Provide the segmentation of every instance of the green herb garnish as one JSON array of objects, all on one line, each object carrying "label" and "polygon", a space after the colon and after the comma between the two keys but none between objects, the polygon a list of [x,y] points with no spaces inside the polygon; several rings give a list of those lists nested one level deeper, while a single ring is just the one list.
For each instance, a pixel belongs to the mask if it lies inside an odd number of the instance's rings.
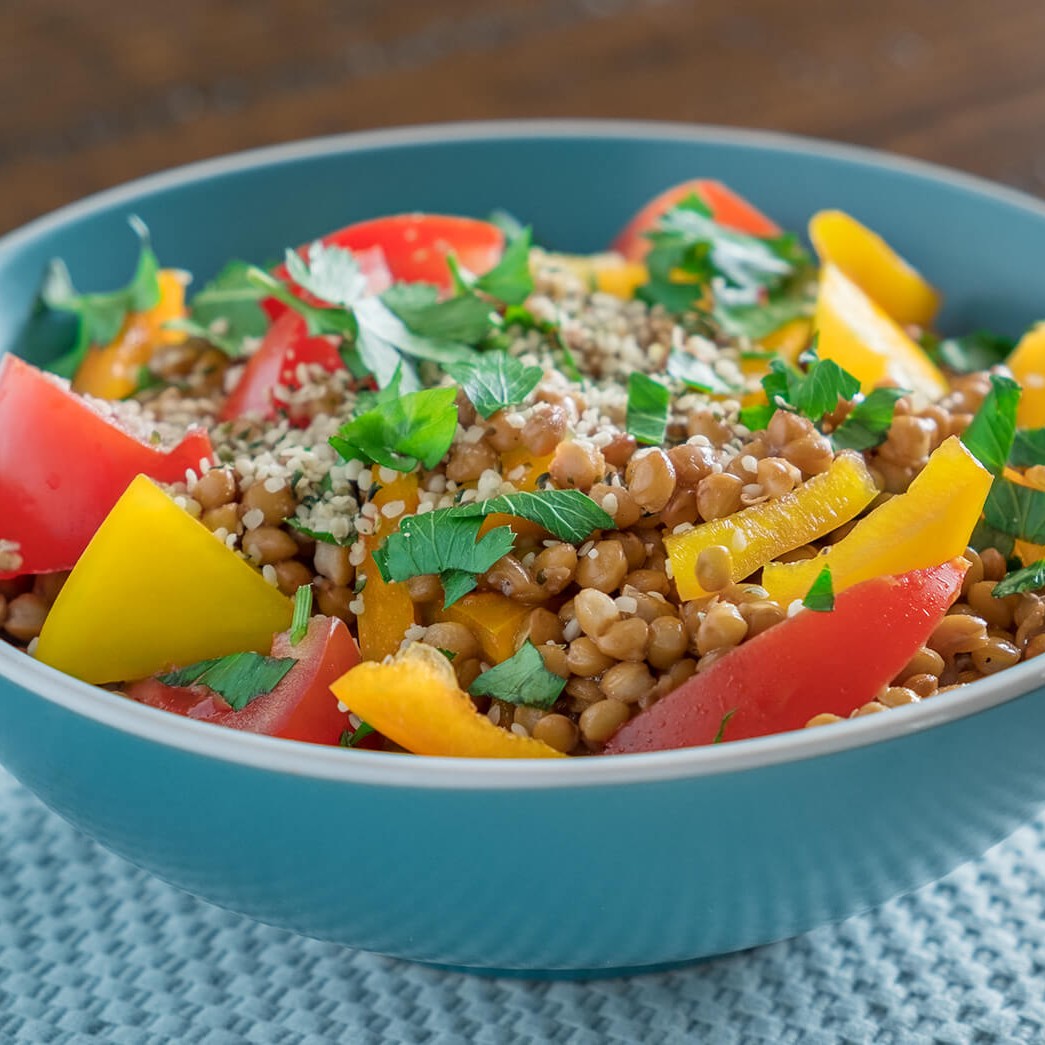
[{"label": "green herb garnish", "polygon": [[670,392],[665,386],[642,372],[634,371],[629,375],[626,420],[626,431],[640,443],[650,445],[659,445],[663,443],[669,418]]},{"label": "green herb garnish", "polygon": [[522,403],[543,377],[543,369],[538,366],[528,366],[503,351],[489,351],[460,362],[448,364],[445,368],[448,374],[461,385],[470,401],[484,418],[488,418],[501,409]]},{"label": "green herb garnish", "polygon": [[835,598],[830,567],[826,564],[817,576],[802,602],[803,607],[815,612],[831,612],[834,608]]},{"label": "green herb garnish", "polygon": [[456,390],[452,388],[432,388],[400,395],[400,379],[397,372],[387,386],[371,400],[370,407],[341,428],[328,442],[345,460],[356,459],[366,460],[403,472],[411,471],[420,462],[427,468],[434,468],[450,448],[457,424]]},{"label": "green herb garnish", "polygon": [[599,505],[587,495],[577,490],[546,490],[499,495],[481,502],[473,502],[429,513],[438,517],[445,513],[453,518],[479,517],[495,513],[501,513],[525,519],[538,524],[561,540],[579,544],[588,539],[596,529],[614,529],[614,519]]},{"label": "green herb garnish", "polygon": [[908,393],[902,388],[880,387],[873,390],[854,406],[843,422],[830,435],[836,449],[846,449],[864,451],[877,446],[885,440],[893,419],[896,401]]},{"label": "green herb garnish", "polygon": [[339,740],[339,746],[345,748],[355,748],[367,737],[376,732],[374,728],[367,723],[361,721],[359,725],[354,731],[350,730],[343,731]]},{"label": "green herb garnish", "polygon": [[1045,560],[1039,560],[1026,567],[1008,573],[992,590],[992,595],[996,598],[1002,598],[1011,595],[1029,591],[1035,591],[1045,587]]},{"label": "green herb garnish", "polygon": [[467,344],[478,344],[491,329],[493,312],[490,304],[473,294],[463,294],[443,300],[439,299],[438,287],[422,283],[406,284],[400,283],[392,286],[381,295],[381,300],[414,333],[423,337],[446,340]]},{"label": "green herb garnish", "polygon": [[566,684],[566,679],[548,670],[538,649],[527,639],[513,656],[479,675],[468,689],[471,696],[487,696],[518,705],[547,709],[553,706]]},{"label": "green herb garnish", "polygon": [[133,278],[125,287],[110,292],[81,294],[75,291],[66,264],[60,259],[51,260],[40,293],[40,301],[47,309],[72,313],[77,320],[77,336],[74,346],[48,365],[48,370],[67,378],[72,378],[92,345],[106,345],[116,338],[128,314],[153,308],[160,301],[159,264],[151,245],[148,228],[140,218],[132,215],[128,220],[139,241],[139,255]]},{"label": "green herb garnish", "polygon": [[688,387],[710,394],[723,395],[730,395],[742,390],[742,386],[731,382],[721,376],[712,365],[687,352],[676,349],[670,353],[666,367],[668,375],[680,381]]},{"label": "green herb garnish", "polygon": [[1026,468],[1045,464],[1045,428],[1026,430],[1020,430],[1015,433],[1013,444],[1009,457],[1009,463],[1018,468]]},{"label": "green herb garnish", "polygon": [[963,444],[984,466],[996,476],[1000,475],[1006,464],[1013,446],[1016,429],[1016,415],[1021,392],[1019,384],[1010,378],[991,374],[991,389],[972,421],[961,437]]},{"label": "green herb garnish", "polygon": [[205,660],[157,677],[160,682],[173,687],[185,687],[193,685],[204,685],[220,695],[235,710],[240,711],[256,698],[271,693],[298,661],[294,658],[272,658],[253,652],[242,652],[218,658]]},{"label": "green herb garnish", "polygon": [[989,527],[1018,539],[1037,544],[1045,543],[1045,492],[1010,481],[1003,476],[999,476],[994,481],[984,507],[984,521]]},{"label": "green herb garnish", "polygon": [[713,744],[723,743],[724,737],[724,733],[728,723],[740,708],[734,708],[727,712],[723,715],[718,729],[715,736],[712,741]]},{"label": "green herb garnish", "polygon": [[300,643],[307,633],[312,610],[313,594],[311,584],[299,586],[295,594],[292,622],[289,636],[291,645],[295,646]]},{"label": "green herb garnish", "polygon": [[832,360],[819,360],[814,346],[801,355],[799,361],[807,366],[805,373],[781,359],[772,360],[769,372],[761,382],[771,405],[787,408],[806,417],[817,424],[825,414],[835,410],[840,399],[851,400],[859,391],[860,381]]},{"label": "green herb garnish", "polygon": [[1012,338],[981,330],[963,336],[940,339],[931,334],[923,336],[921,343],[934,362],[961,374],[987,370],[1002,362],[1011,354],[1016,342]]},{"label": "green herb garnish", "polygon": [[529,256],[532,245],[531,229],[527,226],[513,236],[508,237],[508,244],[501,259],[495,267],[476,279],[473,285],[475,289],[506,305],[522,305],[533,291],[534,284],[529,265]]},{"label": "green herb garnish", "polygon": [[168,326],[205,339],[229,355],[235,356],[241,353],[243,340],[248,337],[262,337],[268,329],[269,320],[259,303],[265,294],[249,277],[250,266],[243,261],[232,261],[194,295],[189,304],[189,318],[184,321],[171,321]]}]

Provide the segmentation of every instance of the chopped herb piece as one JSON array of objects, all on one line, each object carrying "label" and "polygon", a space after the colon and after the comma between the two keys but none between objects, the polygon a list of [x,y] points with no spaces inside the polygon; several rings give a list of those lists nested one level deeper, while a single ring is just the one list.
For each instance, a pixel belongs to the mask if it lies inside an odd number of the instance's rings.
[{"label": "chopped herb piece", "polygon": [[670,353],[666,368],[668,374],[691,388],[711,394],[729,395],[741,390],[742,386],[729,381],[721,376],[710,363],[706,362],[687,352],[676,349]]},{"label": "chopped herb piece", "polygon": [[1003,476],[999,476],[994,481],[984,507],[984,520],[988,526],[1012,537],[1036,544],[1045,543],[1045,492],[1013,482]]},{"label": "chopped herb piece", "polygon": [[989,547],[995,548],[1007,558],[1013,554],[1015,539],[1011,534],[1004,533],[991,527],[981,518],[970,537],[969,543],[977,552]]},{"label": "chopped herb piece", "polygon": [[342,732],[339,742],[339,746],[346,748],[355,748],[367,737],[376,732],[376,730],[366,722],[360,722],[359,726],[354,730],[346,730]]},{"label": "chopped herb piece", "polygon": [[817,576],[804,599],[802,605],[809,610],[816,612],[828,612],[833,610],[835,601],[830,567],[826,564]]},{"label": "chopped herb piece", "polygon": [[250,265],[241,261],[232,261],[194,295],[189,303],[189,321],[176,324],[178,328],[206,339],[229,355],[240,355],[243,338],[264,336],[269,324],[268,318],[259,304],[265,293],[249,278]]},{"label": "chopped herb piece", "polygon": [[815,283],[803,273],[790,279],[780,288],[769,293],[764,302],[731,304],[727,300],[716,299],[712,308],[712,317],[723,331],[734,337],[744,337],[757,342],[773,333],[793,320],[812,316],[815,306]]},{"label": "chopped herb piece", "polygon": [[808,366],[805,373],[781,359],[771,361],[769,374],[761,380],[770,404],[787,407],[816,423],[827,413],[836,409],[839,399],[850,400],[860,390],[859,380],[832,360],[819,360],[814,346],[800,357],[800,361]]},{"label": "chopped herb piece", "polygon": [[471,696],[488,696],[517,705],[549,709],[554,705],[566,684],[566,680],[546,668],[540,653],[528,638],[513,656],[479,675],[468,689]]},{"label": "chopped herb piece", "polygon": [[484,418],[488,418],[501,409],[522,403],[543,377],[543,369],[538,366],[528,366],[503,351],[490,351],[477,355],[472,359],[446,365],[445,369],[463,388],[470,401]]},{"label": "chopped herb piece", "polygon": [[544,335],[550,341],[553,348],[557,350],[562,359],[561,366],[562,373],[571,380],[579,382],[583,381],[583,375],[577,365],[575,357],[566,342],[558,325],[550,321],[538,320],[529,309],[523,306],[510,306],[504,311],[503,322],[505,327],[517,326],[524,330],[534,330]]},{"label": "chopped herb piece", "polygon": [[711,743],[715,744],[723,742],[725,729],[728,723],[737,712],[739,708],[734,708],[724,714],[722,718],[717,732]]},{"label": "chopped herb piece", "polygon": [[992,595],[996,598],[1001,598],[1011,595],[1029,591],[1035,591],[1045,588],[1045,560],[1039,560],[1024,568],[1018,569],[1007,574],[992,590]]},{"label": "chopped herb piece", "polygon": [[51,262],[40,291],[40,301],[47,309],[72,313],[77,320],[77,336],[74,346],[47,366],[49,370],[66,378],[73,378],[91,345],[106,345],[116,338],[128,314],[151,309],[160,301],[159,262],[151,246],[148,228],[140,218],[132,215],[128,220],[139,241],[139,256],[133,277],[127,286],[111,292],[79,294],[75,291],[68,270],[63,261],[56,259]]},{"label": "chopped herb piece", "polygon": [[830,435],[836,449],[846,449],[864,451],[877,446],[885,440],[892,423],[896,401],[908,393],[904,389],[881,387],[873,390],[854,406],[846,418]]},{"label": "chopped herb piece", "polygon": [[306,636],[312,611],[313,593],[311,584],[299,586],[295,594],[293,615],[289,638],[292,646],[297,645]]},{"label": "chopped herb piece", "polygon": [[1021,430],[1016,432],[1009,460],[1010,464],[1018,468],[1026,468],[1038,465],[1045,465],[1045,428]]},{"label": "chopped herb piece", "polygon": [[642,372],[634,371],[629,375],[626,420],[626,431],[640,443],[651,445],[659,445],[663,443],[669,418],[670,392],[665,386]]},{"label": "chopped herb piece", "polygon": [[505,236],[506,241],[511,242],[518,238],[527,232],[527,228],[510,212],[502,208],[495,208],[488,216],[487,221],[501,229]]},{"label": "chopped herb piece", "polygon": [[449,661],[453,662],[458,655],[457,651],[450,650],[445,648],[437,647],[438,651]]},{"label": "chopped herb piece", "polygon": [[990,379],[991,389],[972,421],[961,437],[963,444],[982,464],[996,476],[1000,475],[1005,466],[1013,446],[1016,428],[1016,415],[1021,392],[1019,384],[1010,378],[992,374]]},{"label": "chopped herb piece", "polygon": [[353,533],[344,538],[338,538],[329,532],[312,529],[306,526],[294,517],[289,517],[285,523],[299,533],[320,542],[346,547],[353,545],[357,536]]},{"label": "chopped herb piece", "polygon": [[758,404],[752,406],[740,408],[738,421],[751,432],[765,430],[777,408],[767,404]]},{"label": "chopped herb piece", "polygon": [[400,395],[400,380],[397,374],[388,385],[372,399],[370,407],[341,428],[328,442],[345,460],[363,459],[403,472],[411,471],[420,461],[427,468],[433,468],[448,451],[456,429],[457,421],[456,393],[454,388],[433,388]]},{"label": "chopped herb piece", "polygon": [[529,265],[529,257],[532,244],[531,230],[527,227],[513,237],[509,237],[507,246],[501,259],[495,267],[475,280],[474,288],[507,305],[521,305],[532,294],[534,285]]},{"label": "chopped herb piece", "polygon": [[448,607],[477,585],[476,575],[483,573],[512,548],[515,536],[507,526],[497,527],[479,539],[482,517],[461,517],[456,509],[445,509],[402,518],[398,529],[372,554],[384,581],[404,581],[416,576],[428,574],[439,574],[444,590],[444,607]]},{"label": "chopped herb piece", "polygon": [[307,259],[303,259],[297,251],[288,249],[285,254],[285,263],[288,274],[299,286],[323,301],[346,308],[352,307],[368,293],[367,279],[351,251],[340,247],[326,246],[321,241],[314,241],[308,249]]},{"label": "chopped herb piece", "polygon": [[480,342],[491,329],[493,312],[490,305],[474,294],[466,293],[440,301],[438,287],[422,283],[404,284],[399,282],[381,294],[381,301],[414,333],[423,337],[448,340],[472,345]]},{"label": "chopped herb piece", "polygon": [[235,710],[243,710],[252,700],[271,693],[298,661],[294,658],[272,658],[253,652],[242,652],[218,658],[201,661],[187,667],[158,676],[158,681],[173,687],[185,687],[196,684],[206,686],[218,694]]},{"label": "chopped herb piece", "polygon": [[501,495],[481,502],[474,502],[436,511],[430,514],[436,516],[446,513],[454,518],[478,517],[496,513],[502,513],[535,522],[561,540],[577,544],[587,540],[596,529],[614,529],[614,519],[586,494],[576,490],[546,490]]},{"label": "chopped herb piece", "polygon": [[1004,361],[1015,347],[1015,339],[982,330],[961,336],[946,338],[941,340],[930,334],[922,337],[922,346],[937,364],[962,374],[986,370]]}]

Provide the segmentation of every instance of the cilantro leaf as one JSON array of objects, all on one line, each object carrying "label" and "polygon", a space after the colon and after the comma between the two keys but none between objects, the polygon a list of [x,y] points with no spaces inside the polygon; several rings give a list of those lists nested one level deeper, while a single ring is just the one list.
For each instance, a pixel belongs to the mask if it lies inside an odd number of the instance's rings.
[{"label": "cilantro leaf", "polygon": [[306,584],[298,587],[295,595],[293,616],[289,636],[291,645],[296,646],[306,636],[312,611],[313,593],[311,584]]},{"label": "cilantro leaf", "polygon": [[194,295],[189,304],[189,322],[172,322],[167,325],[204,338],[229,355],[240,355],[243,338],[264,336],[269,324],[268,318],[259,304],[265,293],[249,278],[250,265],[241,261],[232,261]]},{"label": "cilantro leaf", "polygon": [[830,435],[836,449],[846,449],[864,451],[877,446],[885,440],[892,423],[896,401],[908,393],[904,389],[884,387],[874,389],[855,405],[843,422]]},{"label": "cilantro leaf", "polygon": [[297,251],[288,249],[285,254],[285,265],[288,273],[297,285],[325,302],[347,308],[351,307],[368,293],[367,279],[351,251],[343,248],[327,246],[320,241],[315,241],[309,246],[306,261]]},{"label": "cilantro leaf", "polygon": [[816,612],[828,612],[834,609],[834,594],[830,567],[825,565],[815,579],[804,599],[802,605],[809,610]]},{"label": "cilantro leaf", "polygon": [[364,341],[374,344],[380,342],[397,352],[421,360],[428,360],[442,365],[472,357],[473,351],[468,345],[446,338],[417,334],[378,297],[367,297],[358,301],[353,308],[361,348]]},{"label": "cilantro leaf", "polygon": [[1013,444],[1010,454],[1009,461],[1015,468],[1026,468],[1038,465],[1045,465],[1045,428],[1028,430],[1020,430],[1015,433]]},{"label": "cilantro leaf", "polygon": [[430,514],[438,517],[445,513],[454,518],[480,517],[495,513],[502,513],[535,522],[561,540],[577,544],[582,543],[597,529],[613,529],[615,525],[612,516],[586,494],[576,490],[545,490],[500,495],[481,502],[473,502],[439,510]]},{"label": "cilantro leaf", "polygon": [[1045,560],[1039,560],[1024,568],[1009,572],[992,590],[992,595],[996,598],[1002,598],[1011,595],[1029,591],[1034,591],[1045,588]]},{"label": "cilantro leaf", "polygon": [[1045,543],[1045,492],[1013,482],[1002,476],[998,476],[992,486],[984,507],[984,520],[988,526],[1004,534],[1036,544]]},{"label": "cilantro leaf", "polygon": [[566,679],[548,670],[537,648],[528,638],[513,656],[489,669],[478,676],[468,689],[471,696],[487,696],[518,705],[548,709],[554,705],[566,684]]},{"label": "cilantro leaf", "polygon": [[665,386],[642,372],[634,371],[629,375],[626,417],[626,431],[640,443],[659,446],[664,440],[669,416],[670,392]]},{"label": "cilantro leaf", "polygon": [[1010,378],[992,374],[990,379],[991,388],[972,421],[961,437],[963,444],[987,469],[997,476],[1001,473],[1009,457],[1014,441],[1016,426],[1016,415],[1021,393],[1020,385]]},{"label": "cilantro leaf", "polygon": [[497,527],[478,539],[482,518],[451,515],[456,509],[444,509],[401,519],[398,531],[391,534],[372,555],[385,581],[404,581],[416,576],[431,574],[440,574],[444,589],[444,609],[476,586],[476,575],[483,573],[513,548],[514,534],[507,526]]},{"label": "cilantro leaf", "polygon": [[723,378],[712,365],[683,350],[675,349],[669,355],[666,367],[668,375],[680,381],[688,387],[710,394],[729,395],[740,391],[742,387]]},{"label": "cilantro leaf", "polygon": [[475,294],[467,293],[440,301],[438,287],[423,283],[397,283],[381,294],[381,300],[412,332],[423,337],[454,341],[471,345],[480,342],[491,329],[492,308]]},{"label": "cilantro leaf", "polygon": [[434,468],[449,449],[457,426],[456,392],[452,387],[425,389],[400,396],[400,378],[398,370],[388,385],[374,397],[369,408],[344,425],[329,440],[330,445],[346,460],[357,459],[368,460],[402,472],[410,472],[420,461],[427,468]]},{"label": "cilantro leaf", "polygon": [[713,744],[722,743],[724,740],[724,734],[727,724],[739,709],[734,708],[724,714],[720,720],[720,724],[715,736],[712,741]]},{"label": "cilantro leaf", "polygon": [[139,255],[135,271],[129,285],[111,292],[81,294],[75,291],[68,270],[63,261],[56,259],[51,262],[40,291],[40,301],[47,309],[72,313],[77,319],[77,334],[75,345],[47,366],[49,370],[66,378],[72,378],[92,345],[104,345],[115,340],[129,312],[145,311],[155,306],[160,301],[159,262],[151,246],[149,231],[141,219],[132,214],[128,220],[139,241]]},{"label": "cilantro leaf", "polygon": [[157,677],[160,682],[173,687],[185,687],[196,684],[206,686],[221,696],[235,710],[241,710],[258,697],[269,694],[298,662],[295,658],[272,658],[253,652],[242,652],[218,658],[205,660]]},{"label": "cilantro leaf", "polygon": [[1005,360],[1015,347],[1015,339],[982,330],[961,336],[939,339],[932,335],[924,336],[921,343],[934,362],[961,374],[987,370]]},{"label": "cilantro leaf", "polygon": [[474,288],[507,305],[522,305],[533,292],[534,284],[529,265],[529,257],[532,244],[531,228],[527,227],[513,237],[509,237],[507,246],[501,259],[496,266],[475,280]]},{"label": "cilantro leaf", "polygon": [[770,363],[770,372],[761,381],[770,404],[788,407],[816,423],[827,413],[836,409],[839,399],[850,400],[860,390],[859,380],[832,360],[819,360],[814,346],[800,357],[800,361],[808,364],[805,373],[780,358]]},{"label": "cilantro leaf", "polygon": [[470,359],[448,364],[445,371],[459,383],[476,409],[484,418],[488,418],[500,409],[522,403],[543,377],[543,369],[538,366],[528,366],[503,351],[488,351]]}]

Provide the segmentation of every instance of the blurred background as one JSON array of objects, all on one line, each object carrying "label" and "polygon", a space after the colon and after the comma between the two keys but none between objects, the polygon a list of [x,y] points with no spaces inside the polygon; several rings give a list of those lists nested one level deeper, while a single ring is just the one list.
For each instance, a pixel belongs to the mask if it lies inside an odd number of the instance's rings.
[{"label": "blurred background", "polygon": [[1037,0],[883,0],[871,4],[813,0],[502,0],[185,0],[164,4],[139,0],[2,0],[5,23],[0,49],[0,230],[5,231],[56,206],[139,175],[205,157],[292,139],[373,127],[447,120],[545,116],[613,116],[717,123],[776,129],[865,144],[949,164],[1042,194],[1045,190],[1045,4]]}]

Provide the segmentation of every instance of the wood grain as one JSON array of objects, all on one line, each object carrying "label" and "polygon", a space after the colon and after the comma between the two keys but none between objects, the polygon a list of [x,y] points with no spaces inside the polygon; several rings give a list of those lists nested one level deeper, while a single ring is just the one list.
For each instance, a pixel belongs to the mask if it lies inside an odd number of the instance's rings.
[{"label": "wood grain", "polygon": [[0,194],[0,231],[75,198],[148,172],[220,153],[297,138],[371,127],[445,120],[537,116],[623,116],[765,127],[855,142],[942,162],[1039,192],[1045,191],[1045,64],[1040,61],[1045,5],[1035,0],[879,0],[875,3],[795,0],[506,0],[501,2],[400,0],[180,0],[176,5],[127,0],[3,0],[5,30],[0,44]]}]

